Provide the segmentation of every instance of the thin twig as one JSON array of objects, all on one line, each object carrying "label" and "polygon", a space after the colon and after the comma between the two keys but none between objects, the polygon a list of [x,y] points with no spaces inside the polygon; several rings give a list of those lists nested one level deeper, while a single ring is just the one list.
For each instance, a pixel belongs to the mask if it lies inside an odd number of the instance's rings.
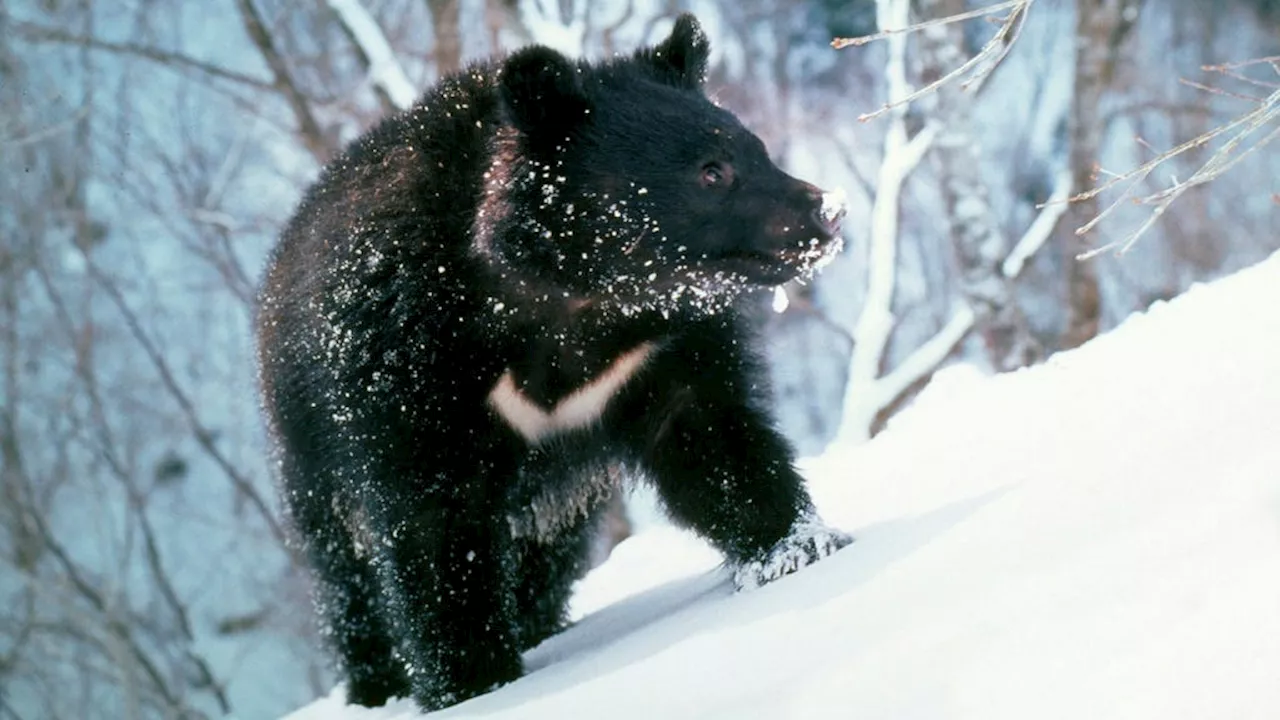
[{"label": "thin twig", "polygon": [[42,543],[61,567],[70,584],[102,617],[107,633],[124,645],[133,660],[146,675],[165,704],[181,713],[182,705],[176,693],[168,685],[159,669],[146,653],[125,624],[116,619],[110,603],[92,583],[85,579],[65,548],[58,541],[40,513],[32,513],[30,519],[40,535]]},{"label": "thin twig", "polygon": [[[1179,78],[1178,82],[1183,85],[1212,94],[1244,100],[1254,103],[1264,102],[1265,98],[1238,93],[1211,86],[1184,78]],[[1242,77],[1239,79],[1247,79]]]},{"label": "thin twig", "polygon": [[74,130],[79,123],[87,116],[92,108],[90,104],[84,103],[70,117],[57,123],[51,124],[37,131],[31,132],[8,138],[0,138],[0,147],[17,147],[35,144],[60,134]]},{"label": "thin twig", "polygon": [[1252,67],[1266,62],[1276,74],[1280,76],[1280,55],[1241,62],[1202,66],[1202,70],[1209,72],[1214,72],[1250,85],[1267,89],[1269,91],[1280,87],[1280,83],[1263,81],[1238,71],[1242,68]]},{"label": "thin twig", "polygon": [[1272,64],[1280,63],[1280,55],[1274,55],[1250,59],[1242,61],[1221,63],[1212,65],[1205,65],[1201,67],[1202,70],[1213,72],[1222,72],[1226,70],[1233,70],[1263,63]]},{"label": "thin twig", "polygon": [[[888,102],[876,111],[861,114],[857,118],[859,122],[865,122],[875,118],[898,106],[904,106],[936,90],[941,86],[971,71],[989,57],[994,60],[965,81],[964,87],[980,82],[989,75],[1006,55],[1021,32],[1023,16],[1035,0],[1017,0],[987,9],[1009,7],[1013,8],[992,38],[972,57],[958,67],[925,86],[903,97],[896,98],[890,97]],[[973,13],[963,14],[917,24],[902,29],[912,31],[954,20]]]},{"label": "thin twig", "polygon": [[[1028,6],[1016,8],[1012,11],[1006,23],[1002,25],[997,34],[1002,40],[999,51],[988,67],[978,71],[974,76],[961,83],[961,88],[967,90],[972,85],[976,85],[974,92],[979,91],[986,81],[1007,56],[1019,39],[1026,24]],[[1007,30],[1012,26],[1012,34]]]},{"label": "thin twig", "polygon": [[[1170,205],[1189,189],[1212,181],[1252,153],[1262,148],[1280,135],[1280,127],[1277,127],[1252,146],[1233,157],[1227,157],[1233,148],[1225,147],[1208,160],[1191,178],[1172,187],[1145,197],[1135,199],[1135,202],[1145,204],[1154,203],[1155,207],[1143,223],[1122,240],[1113,242],[1081,254],[1076,257],[1081,260],[1087,260],[1101,253],[1118,247],[1120,255],[1129,252],[1136,242],[1164,213]],[[1251,132],[1254,128],[1240,134],[1243,136]]]},{"label": "thin twig", "polygon": [[[1068,202],[1074,202],[1091,198],[1110,189],[1120,183],[1138,176],[1139,180],[1143,179],[1158,166],[1164,162],[1187,151],[1204,145],[1214,138],[1244,124],[1259,126],[1267,122],[1269,113],[1280,99],[1279,90],[1257,108],[1223,125],[1218,126],[1167,151],[1138,167],[1090,190],[1081,192],[1069,198]],[[1077,231],[1077,235],[1086,232],[1097,222],[1095,222]]]},{"label": "thin twig", "polygon": [[840,49],[850,46],[860,46],[899,34],[915,32],[932,27],[976,18],[992,14],[1008,8],[1026,5],[1035,0],[1010,0],[1010,1],[950,16],[925,21],[904,27],[885,30],[871,35],[852,37],[841,37],[833,39],[830,44],[833,49]]},{"label": "thin twig", "polygon": [[[1107,251],[1119,248],[1120,253],[1128,252],[1140,237],[1161,217],[1171,204],[1188,190],[1216,179],[1247,156],[1267,145],[1280,133],[1279,126],[1239,154],[1233,154],[1249,135],[1280,117],[1280,90],[1277,90],[1256,109],[1231,122],[1202,134],[1157,157],[1140,167],[1091,191],[1076,196],[1071,199],[1091,197],[1125,179],[1133,179],[1117,199],[1092,220],[1076,230],[1076,234],[1086,233],[1098,224],[1127,198],[1134,204],[1154,205],[1152,212],[1138,228],[1123,238],[1077,255],[1078,259],[1085,260]],[[1146,179],[1158,166],[1186,150],[1204,145],[1210,139],[1241,125],[1245,126],[1218,149],[1185,181],[1175,183],[1172,187],[1140,197],[1129,197],[1129,193],[1136,184]]]}]

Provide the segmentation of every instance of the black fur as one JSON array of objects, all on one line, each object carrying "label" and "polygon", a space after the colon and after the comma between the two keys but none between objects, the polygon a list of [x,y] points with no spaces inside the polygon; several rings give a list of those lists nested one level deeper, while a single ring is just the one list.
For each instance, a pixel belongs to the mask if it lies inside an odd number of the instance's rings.
[{"label": "black fur", "polygon": [[[353,144],[322,173],[285,231],[266,278],[258,321],[261,377],[271,431],[280,453],[286,505],[317,577],[317,602],[356,704],[375,705],[408,693],[426,710],[451,705],[518,677],[521,652],[561,628],[571,584],[581,574],[598,513],[627,467],[654,483],[674,518],[711,540],[736,564],[763,558],[811,512],[790,448],[770,424],[761,376],[733,302],[745,288],[778,284],[808,271],[836,245],[835,213],[822,213],[820,192],[775,168],[758,139],[700,92],[709,48],[696,20],[685,15],[662,45],[594,66],[536,46],[447,78],[410,110],[387,120]],[[525,397],[548,410],[638,346],[652,349],[636,373],[612,396],[595,422],[533,442],[525,439],[487,401],[506,372]]]}]

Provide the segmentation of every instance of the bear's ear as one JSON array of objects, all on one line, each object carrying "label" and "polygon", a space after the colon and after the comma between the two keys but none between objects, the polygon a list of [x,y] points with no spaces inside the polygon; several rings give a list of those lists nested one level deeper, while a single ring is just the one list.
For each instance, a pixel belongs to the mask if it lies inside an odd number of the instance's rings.
[{"label": "bear's ear", "polygon": [[536,135],[543,129],[554,130],[559,133],[570,129],[582,120],[590,109],[578,67],[562,54],[544,46],[532,46],[513,53],[501,67],[500,91],[502,103],[511,122],[525,134]]},{"label": "bear's ear", "polygon": [[648,50],[641,51],[644,59],[651,63],[659,80],[667,84],[686,89],[700,89],[705,79],[710,49],[708,39],[694,15],[685,12],[678,17],[669,37],[660,44]]}]

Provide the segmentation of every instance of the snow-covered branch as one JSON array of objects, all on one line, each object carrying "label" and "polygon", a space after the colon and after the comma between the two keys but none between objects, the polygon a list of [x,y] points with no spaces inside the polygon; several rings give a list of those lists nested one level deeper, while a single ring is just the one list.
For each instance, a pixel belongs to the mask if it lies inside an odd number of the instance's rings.
[{"label": "snow-covered branch", "polygon": [[1012,249],[1002,265],[1002,274],[1009,279],[1014,279],[1020,274],[1026,263],[1052,235],[1059,220],[1066,211],[1067,206],[1066,202],[1071,192],[1071,172],[1065,168],[1058,176],[1052,193],[1033,222]]},{"label": "snow-covered branch", "polygon": [[[854,331],[854,345],[844,397],[841,427],[837,440],[858,442],[868,439],[874,417],[887,403],[876,389],[882,358],[894,325],[892,306],[896,278],[899,202],[903,183],[921,160],[936,136],[937,128],[929,124],[913,138],[908,139],[905,118],[905,106],[898,105],[893,114],[884,141],[884,153],[878,176],[872,212],[868,266],[868,286],[866,299]],[[908,94],[905,67],[905,36],[899,33],[887,36],[889,52],[885,70],[887,95],[890,99]],[[877,5],[877,21],[881,28],[907,27],[909,7],[908,0],[878,0]]]},{"label": "snow-covered branch", "polygon": [[877,382],[877,388],[882,406],[886,406],[894,401],[916,382],[936,369],[944,361],[954,348],[974,326],[976,315],[968,305],[961,304],[946,325],[901,363]]},{"label": "snow-covered branch", "polygon": [[377,22],[359,0],[327,0],[329,7],[334,11],[356,45],[367,60],[369,80],[379,92],[383,94],[398,109],[406,109],[413,105],[417,95],[414,85],[395,56],[387,39]]},{"label": "snow-covered branch", "polygon": [[586,48],[587,37],[589,32],[591,3],[583,1],[570,3],[569,12],[562,12],[560,3],[538,2],[519,2],[520,19],[534,41],[546,45],[571,57],[583,56]]}]

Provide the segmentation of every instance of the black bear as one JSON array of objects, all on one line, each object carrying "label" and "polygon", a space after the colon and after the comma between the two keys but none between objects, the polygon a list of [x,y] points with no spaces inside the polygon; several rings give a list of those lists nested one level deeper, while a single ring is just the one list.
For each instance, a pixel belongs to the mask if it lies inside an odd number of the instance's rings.
[{"label": "black bear", "polygon": [[372,705],[410,694],[424,710],[449,706],[519,677],[522,652],[562,628],[571,585],[581,573],[600,508],[625,474],[653,484],[671,516],[722,549],[740,586],[762,583],[832,553],[850,540],[818,522],[787,443],[771,425],[761,373],[735,300],[751,288],[768,288],[809,273],[838,250],[842,202],[778,170],[759,139],[702,93],[709,44],[694,17],[685,15],[662,44],[592,65],[537,45],[446,78],[410,109],[382,122],[326,167],[285,230],[268,269],[257,320],[261,382],[289,514],[317,580],[317,605],[355,704]]}]

